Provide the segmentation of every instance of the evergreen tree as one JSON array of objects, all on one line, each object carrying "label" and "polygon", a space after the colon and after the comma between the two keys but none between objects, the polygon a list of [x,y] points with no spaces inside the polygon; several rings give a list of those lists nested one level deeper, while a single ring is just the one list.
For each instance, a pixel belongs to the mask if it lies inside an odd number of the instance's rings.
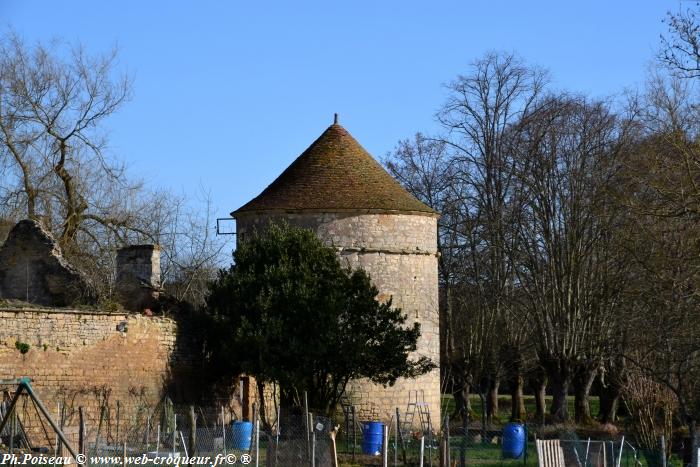
[{"label": "evergreen tree", "polygon": [[407,317],[389,301],[384,303],[377,301],[378,291],[365,271],[342,267],[334,250],[325,246],[312,231],[288,226],[271,224],[263,233],[253,233],[234,251],[234,264],[230,269],[222,271],[212,285],[207,307],[225,331],[219,347],[235,364],[229,369],[245,372],[256,377],[261,392],[263,383],[275,381],[279,386],[282,406],[300,405],[306,390],[310,407],[317,413],[332,414],[350,379],[367,378],[376,383],[392,386],[399,377],[415,377],[436,367],[427,357],[411,358],[420,334],[420,323],[407,324]]}]

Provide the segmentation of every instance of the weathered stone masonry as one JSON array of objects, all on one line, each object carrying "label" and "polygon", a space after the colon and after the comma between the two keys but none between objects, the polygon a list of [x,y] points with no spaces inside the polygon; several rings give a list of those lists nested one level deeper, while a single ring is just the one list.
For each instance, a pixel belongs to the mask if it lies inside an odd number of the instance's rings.
[{"label": "weathered stone masonry", "polygon": [[[117,297],[126,310],[110,312],[98,309],[71,309],[74,303],[84,303],[86,286],[81,276],[62,256],[57,243],[39,223],[25,219],[12,228],[5,243],[0,246],[0,300],[0,356],[0,380],[29,376],[36,391],[50,411],[57,411],[60,404],[63,422],[75,426],[78,408],[82,406],[94,429],[103,425],[98,420],[102,419],[108,431],[118,417],[123,427],[131,423],[145,425],[147,415],[154,415],[157,404],[167,395],[177,403],[198,403],[210,405],[218,415],[222,403],[229,408],[229,415],[250,413],[250,400],[242,411],[240,401],[204,388],[199,350],[198,331],[191,329],[187,311],[173,306],[171,318],[153,315],[152,307],[161,306],[160,249],[157,245],[133,245],[117,251]],[[12,393],[10,384],[5,386]]]},{"label": "weathered stone masonry", "polygon": [[[237,232],[244,237],[254,229],[262,230],[271,222],[285,221],[294,226],[313,229],[324,243],[337,249],[340,261],[352,267],[361,267],[367,271],[380,292],[379,298],[385,300],[392,298],[394,306],[400,307],[408,317],[408,322],[421,322],[421,334],[416,355],[430,357],[435,363],[439,362],[439,317],[437,296],[436,221],[437,217],[400,214],[324,213],[271,213],[266,215],[239,215],[237,219]],[[359,416],[365,419],[378,417],[389,419],[397,406],[404,412],[410,390],[422,390],[435,420],[439,420],[440,402],[440,390],[439,369],[414,380],[400,380],[393,387],[385,388],[366,381],[355,381],[350,384],[348,391],[360,411]]]},{"label": "weathered stone masonry", "polygon": [[78,301],[85,303],[90,297],[89,288],[82,275],[63,258],[57,243],[52,237],[38,222],[31,220],[22,220],[12,228],[6,240],[0,247],[0,298],[9,299],[16,299],[32,303],[49,306],[69,306]]},{"label": "weathered stone masonry", "polygon": [[[60,402],[66,409],[70,418],[79,406],[84,406],[89,418],[93,420],[97,418],[100,405],[112,405],[121,400],[125,418],[129,416],[129,411],[138,409],[137,405],[154,406],[162,395],[163,386],[170,373],[170,365],[187,364],[187,354],[177,348],[177,323],[169,318],[151,317],[122,313],[107,313],[60,309],[14,309],[2,308],[0,312],[0,375],[4,378],[30,377],[34,388],[50,410],[55,410]],[[16,344],[28,344],[29,348],[23,355]]]},{"label": "weathered stone masonry", "polygon": [[[258,196],[232,213],[237,223],[238,240],[242,241],[254,228],[262,232],[269,224],[284,221],[294,226],[312,229],[325,244],[336,249],[341,263],[365,269],[378,289],[380,300],[393,299],[393,305],[401,308],[411,322],[420,322],[422,334],[417,345],[416,356],[427,356],[437,364],[439,360],[439,323],[437,257],[437,221],[439,214],[412,196],[377,163],[343,127],[336,121],[274,181]],[[384,388],[367,381],[351,381],[347,392],[359,410],[360,419],[391,419],[397,407],[404,411],[409,398],[409,391],[418,391],[430,407],[433,423],[440,420],[440,377],[437,369],[414,380],[401,379],[392,387]]]}]

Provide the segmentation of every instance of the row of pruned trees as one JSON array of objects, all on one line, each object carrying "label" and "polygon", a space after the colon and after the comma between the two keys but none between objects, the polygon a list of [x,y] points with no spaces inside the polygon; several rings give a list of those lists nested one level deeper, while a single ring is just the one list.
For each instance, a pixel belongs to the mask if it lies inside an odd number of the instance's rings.
[{"label": "row of pruned trees", "polygon": [[[700,320],[698,305],[700,148],[697,138],[698,109],[692,81],[672,74],[653,76],[644,92],[608,101],[551,89],[546,71],[527,65],[515,55],[490,53],[474,63],[468,73],[447,84],[448,98],[436,115],[443,132],[430,137],[421,134],[400,143],[385,161],[389,170],[415,195],[443,214],[439,224],[439,269],[443,297],[443,368],[447,388],[455,395],[458,416],[469,410],[469,393],[479,393],[486,418],[498,411],[498,393],[504,382],[512,394],[511,419],[525,419],[523,393],[529,386],[536,396],[538,419],[545,419],[545,391],[552,395],[548,416],[554,423],[569,420],[567,395],[574,395],[574,419],[586,423],[596,415],[604,422],[614,421],[620,402],[633,402],[632,389],[643,383],[661,386],[674,395],[674,413],[680,423],[692,425],[700,414]],[[600,397],[601,413],[592,415],[588,400],[594,387]]]}]

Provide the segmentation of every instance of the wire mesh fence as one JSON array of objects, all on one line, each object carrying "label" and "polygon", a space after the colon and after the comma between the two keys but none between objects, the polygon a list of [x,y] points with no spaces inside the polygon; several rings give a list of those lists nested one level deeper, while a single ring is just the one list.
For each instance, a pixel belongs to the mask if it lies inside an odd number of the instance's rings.
[{"label": "wire mesh fence", "polygon": [[[340,416],[335,420],[310,414],[300,408],[279,409],[269,423],[259,420],[256,413],[250,420],[232,420],[215,407],[178,406],[167,402],[151,410],[122,412],[121,407],[81,413],[76,418],[56,412],[56,419],[68,443],[84,456],[84,466],[106,465],[123,466],[148,463],[174,465],[194,464],[211,466],[241,464],[271,467],[392,466],[451,467],[473,465],[482,467],[499,466],[646,467],[685,467],[691,462],[679,454],[667,455],[658,451],[637,449],[632,438],[621,436],[604,440],[579,437],[574,431],[544,432],[540,426],[525,427],[522,443],[514,448],[503,428],[454,423],[427,430],[419,424],[409,427],[402,425],[399,414],[384,424]],[[66,449],[55,433],[43,427],[38,413],[22,401],[11,415],[6,401],[0,404],[0,419],[15,417],[14,422],[6,425],[0,434],[0,453],[7,452],[7,447],[39,455],[66,454]],[[562,455],[553,464],[538,455],[538,439],[540,446],[546,436]]]},{"label": "wire mesh fence", "polygon": [[[124,460],[146,459],[153,462],[156,458],[165,459],[165,464],[191,464],[206,465],[238,463],[260,465],[261,432],[255,422],[239,420],[227,421],[223,415],[209,422],[204,412],[215,413],[213,407],[206,410],[192,406],[166,406],[157,413],[134,425],[124,427],[118,434],[111,436],[102,436],[98,426],[96,434],[91,430],[87,430],[86,456],[88,465],[124,465]],[[265,449],[265,437],[261,447]]]},{"label": "wire mesh fence", "polygon": [[[340,436],[338,442],[340,465],[433,466],[446,467],[474,465],[483,466],[502,466],[585,467],[692,467],[692,459],[689,455],[684,458],[681,453],[665,453],[660,450],[643,450],[635,446],[632,438],[621,435],[605,440],[578,437],[574,431],[563,429],[558,432],[548,431],[546,435],[555,438],[548,440],[541,440],[540,426],[524,427],[526,435],[520,447],[516,447],[509,441],[503,428],[485,428],[472,425],[465,430],[456,426],[451,430],[443,425],[443,429],[431,437],[427,433],[414,432],[407,438],[402,436],[397,426],[389,428],[386,452],[375,456],[374,448],[366,446],[362,427],[359,423],[355,434],[351,428]],[[553,441],[561,451],[561,458],[555,462],[539,456],[537,441]]]},{"label": "wire mesh fence", "polygon": [[300,410],[291,410],[287,413],[280,411],[279,421],[273,429],[264,433],[266,440],[264,456],[266,465],[272,467],[278,467],[298,465],[303,466],[315,466],[320,467],[333,466],[332,449],[333,442],[331,435],[335,428],[331,419],[324,417],[315,416],[311,414],[307,415]]}]

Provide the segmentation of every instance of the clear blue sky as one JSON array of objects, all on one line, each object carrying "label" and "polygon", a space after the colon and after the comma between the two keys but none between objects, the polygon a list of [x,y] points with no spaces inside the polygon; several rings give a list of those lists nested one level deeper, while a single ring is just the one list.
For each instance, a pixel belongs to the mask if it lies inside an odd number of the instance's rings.
[{"label": "clear blue sky", "polygon": [[437,129],[432,116],[444,99],[442,84],[465,72],[469,63],[490,49],[516,51],[529,62],[548,68],[557,87],[604,97],[641,84],[665,27],[661,22],[667,10],[678,10],[679,0],[531,1],[502,0],[498,1],[336,1],[310,2],[98,0],[78,1],[0,0],[0,20],[30,41],[58,38],[83,43],[90,52],[102,52],[117,44],[120,52],[120,65],[134,77],[133,100],[105,124],[111,132],[111,150],[130,165],[132,173],[180,193],[195,194],[201,184],[211,190],[218,215],[224,216],[260,192],[302,151],[340,114],[341,123],[377,158],[383,157],[396,143],[418,131],[430,132]]}]

